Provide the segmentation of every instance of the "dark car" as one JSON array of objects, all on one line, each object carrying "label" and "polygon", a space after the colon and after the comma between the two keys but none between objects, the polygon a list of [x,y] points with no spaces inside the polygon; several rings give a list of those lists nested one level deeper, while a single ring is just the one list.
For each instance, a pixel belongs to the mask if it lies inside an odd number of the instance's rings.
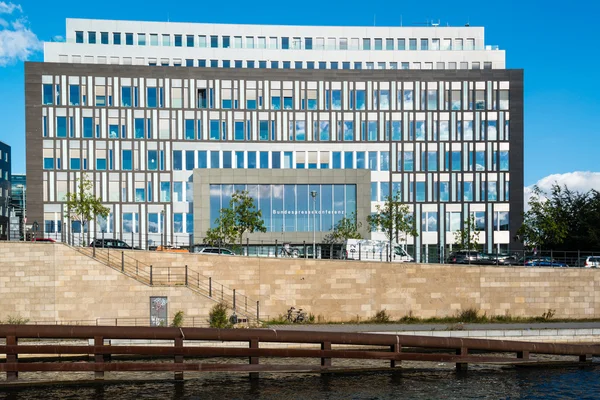
[{"label": "dark car", "polygon": [[89,247],[103,248],[124,249],[134,249],[124,241],[116,239],[96,239],[90,243]]},{"label": "dark car", "polygon": [[539,257],[541,258],[531,259],[529,260],[524,263],[525,266],[546,267],[569,267],[566,263],[555,260],[549,257]]},{"label": "dark car", "polygon": [[37,242],[49,242],[53,243],[57,241],[51,238],[33,238],[32,241]]},{"label": "dark car", "polygon": [[490,254],[480,254],[480,258],[476,263],[483,265],[499,265],[506,266],[519,265],[516,257],[506,254],[496,254],[492,253]]},{"label": "dark car", "polygon": [[446,260],[446,263],[453,264],[477,264],[477,260],[480,258],[480,254],[476,251],[457,251],[450,253]]}]

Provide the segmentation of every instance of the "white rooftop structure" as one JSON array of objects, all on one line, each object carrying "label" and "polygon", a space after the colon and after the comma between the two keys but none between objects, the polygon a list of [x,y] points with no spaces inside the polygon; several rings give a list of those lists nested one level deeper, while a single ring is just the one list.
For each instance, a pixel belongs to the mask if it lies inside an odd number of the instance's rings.
[{"label": "white rooftop structure", "polygon": [[68,19],[65,42],[45,42],[44,62],[150,65],[201,67],[250,68],[354,69],[505,69],[505,51],[485,44],[483,27],[378,27],[251,25],[128,21],[83,19]]}]

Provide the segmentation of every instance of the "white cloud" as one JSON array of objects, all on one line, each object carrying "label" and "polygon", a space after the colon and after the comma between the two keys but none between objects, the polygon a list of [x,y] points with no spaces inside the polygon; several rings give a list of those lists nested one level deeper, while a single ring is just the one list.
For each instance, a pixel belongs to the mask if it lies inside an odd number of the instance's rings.
[{"label": "white cloud", "polygon": [[0,19],[0,66],[8,65],[18,61],[23,61],[42,48],[42,43],[37,37],[29,28],[27,19],[21,15],[22,11],[21,6],[11,3],[0,2],[0,14],[6,14],[7,17]]},{"label": "white cloud", "polygon": [[[600,191],[600,172],[582,171],[576,171],[574,172],[559,174],[553,174],[539,180],[536,184],[539,188],[548,193],[549,193],[553,185],[557,184],[562,187],[567,186],[569,190],[576,192],[585,193],[593,189]],[[529,210],[529,200],[532,195],[534,185],[531,185],[524,188],[525,211]]]},{"label": "white cloud", "polygon": [[12,3],[0,2],[0,14],[12,14],[15,10],[21,12],[22,12],[22,9],[20,5],[17,5]]}]

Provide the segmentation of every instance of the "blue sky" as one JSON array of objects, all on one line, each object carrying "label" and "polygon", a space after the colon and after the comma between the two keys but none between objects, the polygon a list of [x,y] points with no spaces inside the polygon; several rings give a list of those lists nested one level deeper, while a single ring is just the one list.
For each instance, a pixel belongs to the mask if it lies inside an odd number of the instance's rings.
[{"label": "blue sky", "polygon": [[[322,1],[306,0],[301,3],[283,3],[271,0],[259,2],[229,0],[225,6],[220,2],[185,2],[105,0],[101,3],[70,0],[52,3],[30,0],[23,1],[13,0],[23,10],[15,9],[10,13],[0,13],[0,18],[9,23],[20,20],[17,29],[28,28],[43,42],[57,35],[65,36],[65,18],[85,18],[193,22],[319,25],[373,25],[384,26],[413,25],[439,19],[442,25],[461,26],[468,22],[473,26],[485,26],[486,44],[495,44],[506,50],[507,68],[525,68],[525,185],[530,185],[549,175],[578,171],[600,171],[600,123],[600,79],[596,73],[599,59],[596,27],[600,14],[600,4],[594,1],[584,2],[573,1],[565,4],[536,1],[512,1],[479,3],[438,1],[419,2],[365,1]],[[0,140],[12,145],[14,173],[25,172],[25,139],[23,61],[6,58],[9,51],[17,52],[15,41],[10,49],[5,39],[8,30],[0,21]],[[41,50],[28,56],[29,60],[42,60]],[[0,11],[6,10],[11,1],[0,0]]]}]

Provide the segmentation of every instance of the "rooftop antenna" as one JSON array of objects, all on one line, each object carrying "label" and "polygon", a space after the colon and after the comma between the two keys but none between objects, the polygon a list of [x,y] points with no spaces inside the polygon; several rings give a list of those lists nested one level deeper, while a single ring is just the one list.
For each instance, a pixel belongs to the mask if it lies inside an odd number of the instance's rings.
[{"label": "rooftop antenna", "polygon": [[465,27],[469,27],[470,25],[470,19],[468,16],[467,24],[466,22]]},{"label": "rooftop antenna", "polygon": [[431,25],[434,27],[436,27],[440,25],[440,21],[439,18],[437,23],[432,20]]},{"label": "rooftop antenna", "polygon": [[374,20],[373,25],[376,26],[376,14],[374,14]]},{"label": "rooftop antenna", "polygon": [[401,14],[400,19],[400,25],[402,28],[403,24],[403,18]]}]

